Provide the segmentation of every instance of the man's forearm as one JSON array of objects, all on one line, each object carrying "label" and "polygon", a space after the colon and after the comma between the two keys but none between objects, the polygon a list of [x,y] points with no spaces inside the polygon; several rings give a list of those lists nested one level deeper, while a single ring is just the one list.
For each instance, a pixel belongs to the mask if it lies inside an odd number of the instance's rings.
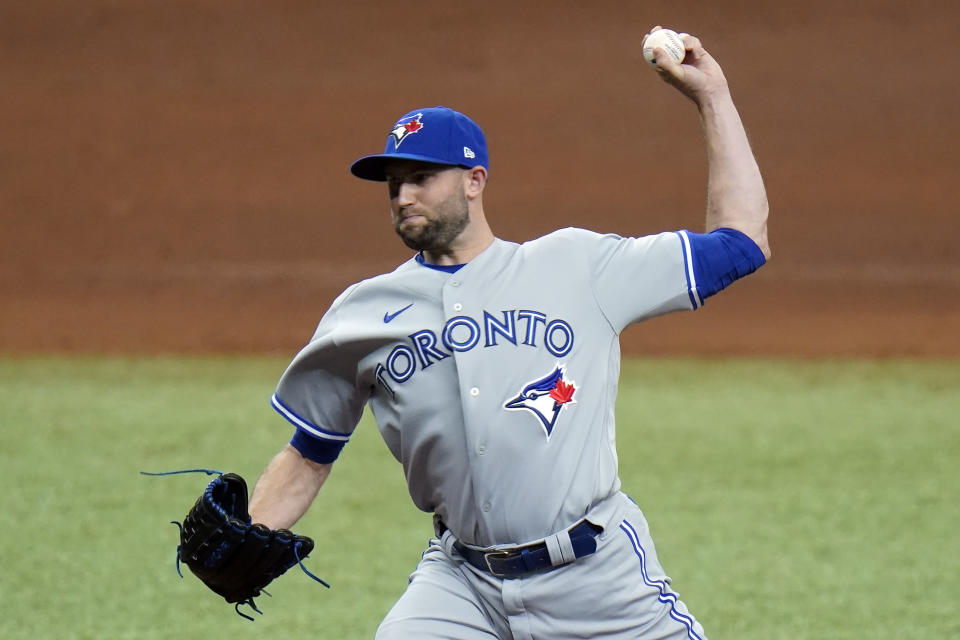
[{"label": "man's forearm", "polygon": [[290,528],[300,519],[307,510],[331,471],[332,464],[320,464],[305,458],[294,448],[288,444],[269,463],[255,485],[250,501],[249,510],[253,522],[263,524],[273,529],[280,528]]},{"label": "man's forearm", "polygon": [[734,228],[751,237],[758,245],[766,256],[770,255],[766,225],[768,206],[764,184],[741,120],[728,90],[724,86],[722,90],[698,102],[707,151],[708,169],[707,206],[706,223],[707,231],[722,227]]}]

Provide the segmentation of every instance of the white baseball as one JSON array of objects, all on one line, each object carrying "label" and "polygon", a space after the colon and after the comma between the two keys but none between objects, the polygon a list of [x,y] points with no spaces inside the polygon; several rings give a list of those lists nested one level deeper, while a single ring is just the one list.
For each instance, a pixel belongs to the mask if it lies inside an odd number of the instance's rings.
[{"label": "white baseball", "polygon": [[672,59],[678,63],[682,62],[685,56],[685,49],[683,41],[675,31],[668,29],[659,29],[648,36],[643,45],[643,57],[649,64],[655,66],[654,49],[658,47],[664,49]]}]

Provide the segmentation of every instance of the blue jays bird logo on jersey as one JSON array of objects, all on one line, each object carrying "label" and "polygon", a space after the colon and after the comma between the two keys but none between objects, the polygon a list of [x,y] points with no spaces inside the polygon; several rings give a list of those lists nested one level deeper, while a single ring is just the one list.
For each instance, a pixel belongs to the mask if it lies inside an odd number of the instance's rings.
[{"label": "blue jays bird logo on jersey", "polygon": [[558,364],[554,371],[543,377],[524,385],[518,395],[505,403],[504,408],[514,410],[527,410],[537,417],[544,429],[548,440],[560,414],[567,405],[576,401],[573,397],[578,388],[574,381],[565,379],[565,368],[563,364]]},{"label": "blue jays bird logo on jersey", "polygon": [[389,135],[394,138],[396,147],[399,147],[405,138],[410,135],[419,132],[424,126],[421,120],[423,116],[422,112],[413,116],[399,120]]}]

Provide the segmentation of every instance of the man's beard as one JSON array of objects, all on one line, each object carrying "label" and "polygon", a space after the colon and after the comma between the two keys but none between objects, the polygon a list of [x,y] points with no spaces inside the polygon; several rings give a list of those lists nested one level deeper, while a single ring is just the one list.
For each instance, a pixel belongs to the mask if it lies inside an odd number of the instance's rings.
[{"label": "man's beard", "polygon": [[401,238],[406,246],[416,251],[434,251],[447,249],[468,225],[470,220],[469,215],[468,202],[462,188],[452,194],[437,207],[435,219],[427,219],[424,224],[406,229],[401,229],[402,219],[395,224],[395,231]]}]

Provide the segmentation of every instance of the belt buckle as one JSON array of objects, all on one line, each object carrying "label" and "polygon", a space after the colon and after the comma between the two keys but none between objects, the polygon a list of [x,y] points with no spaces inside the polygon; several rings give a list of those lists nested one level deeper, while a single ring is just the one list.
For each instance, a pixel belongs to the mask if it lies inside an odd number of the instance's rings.
[{"label": "belt buckle", "polygon": [[512,554],[507,551],[492,551],[484,553],[484,560],[487,566],[488,571],[494,576],[500,578],[506,577],[509,574],[504,574],[496,572],[491,565],[490,561],[491,557],[496,558],[507,558]]}]

